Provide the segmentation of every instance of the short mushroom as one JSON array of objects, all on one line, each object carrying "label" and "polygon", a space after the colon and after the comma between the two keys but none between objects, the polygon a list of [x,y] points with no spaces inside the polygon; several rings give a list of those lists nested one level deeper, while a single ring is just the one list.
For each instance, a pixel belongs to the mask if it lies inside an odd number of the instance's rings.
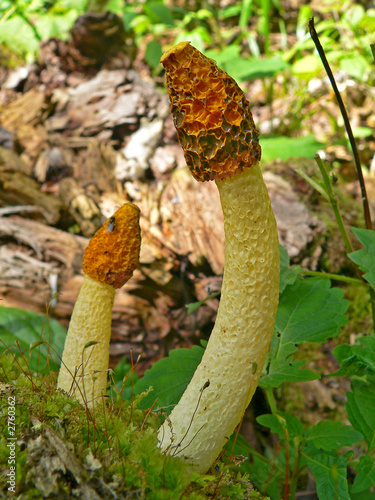
[{"label": "short mushroom", "polygon": [[62,362],[58,378],[57,388],[67,392],[80,401],[86,403],[91,407],[101,402],[106,391],[109,359],[109,345],[111,334],[112,310],[116,289],[121,287],[128,281],[139,264],[140,241],[139,214],[139,208],[131,203],[126,203],[98,230],[87,246],[83,258],[84,280],[73,310],[63,352]]},{"label": "short mushroom", "polygon": [[219,191],[224,217],[225,243],[225,262],[220,304],[216,321],[202,360],[180,401],[159,430],[159,441],[161,448],[171,455],[185,457],[197,472],[205,472],[215,461],[243,415],[257,386],[266,358],[273,332],[278,303],[279,281],[279,250],[277,229],[269,197],[259,166],[261,151],[249,104],[242,91],[233,79],[187,42],[181,42],[163,55],[161,61],[165,68],[172,113],[180,144],[183,148],[187,164],[197,181],[215,180]]}]

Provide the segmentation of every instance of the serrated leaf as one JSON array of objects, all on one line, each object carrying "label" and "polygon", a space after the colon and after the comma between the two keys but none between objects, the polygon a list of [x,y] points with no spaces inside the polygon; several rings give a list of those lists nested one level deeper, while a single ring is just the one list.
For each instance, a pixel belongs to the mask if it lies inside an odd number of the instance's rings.
[{"label": "serrated leaf", "polygon": [[[151,387],[154,389],[147,396],[143,398],[139,406],[141,408],[146,409],[153,406],[154,410],[161,409],[169,414],[180,399],[201,360],[204,351],[203,347],[195,346],[191,349],[177,349],[170,352],[168,357],[160,360],[153,365],[152,368],[146,371],[144,377],[138,380],[134,387],[134,394],[137,395],[142,393]],[[132,388],[124,389],[123,395],[124,399],[130,399]],[[157,399],[155,406],[153,405]]]},{"label": "serrated leaf", "polygon": [[339,370],[330,375],[339,375],[345,377],[349,377],[353,375],[364,376],[370,373],[375,374],[375,337],[371,336],[358,338],[358,343],[353,345],[340,345],[334,348],[333,353],[341,366]]},{"label": "serrated leaf", "polygon": [[304,360],[292,361],[292,355],[297,351],[297,345],[303,342],[321,342],[340,333],[341,327],[347,323],[347,319],[344,314],[348,306],[348,301],[343,299],[343,290],[332,288],[329,280],[311,278],[306,280],[296,276],[295,282],[285,288],[280,297],[279,306],[276,319],[275,333],[272,339],[268,365],[266,373],[261,378],[260,385],[265,388],[278,387],[284,382],[298,382],[316,379],[320,377],[309,370],[300,370],[304,364]]},{"label": "serrated leaf", "polygon": [[308,461],[309,467],[315,478],[317,491],[319,499],[324,500],[329,499],[346,500],[350,500],[348,489],[346,456],[332,456],[328,454],[317,454],[312,457],[308,457]]},{"label": "serrated leaf", "polygon": [[342,423],[331,421],[321,421],[310,429],[306,438],[307,441],[312,441],[315,447],[328,451],[338,450],[345,446],[350,446],[362,440],[363,438],[362,434],[357,431],[350,426],[340,424]]},{"label": "serrated leaf", "polygon": [[360,457],[359,462],[354,466],[358,474],[355,479],[351,492],[356,493],[363,491],[369,488],[375,484],[375,458],[367,454]]},{"label": "serrated leaf", "polygon": [[300,369],[305,364],[305,360],[295,361],[285,360],[279,360],[271,361],[267,374],[262,376],[258,385],[263,388],[278,388],[283,382],[299,382],[315,380],[320,378],[320,375],[308,370]]},{"label": "serrated leaf", "polygon": [[331,288],[330,280],[310,278],[311,279],[299,279],[292,285],[287,287],[281,296],[276,321],[276,329],[279,334],[279,343],[275,358],[284,359],[296,351],[295,345],[304,342],[322,342],[339,334],[342,328],[347,322],[345,315],[348,305],[348,301],[343,299],[343,290],[336,288]]},{"label": "serrated leaf", "polygon": [[280,439],[283,441],[284,437],[283,426],[287,429],[290,439],[298,436],[302,436],[303,432],[303,425],[300,420],[287,412],[281,413],[281,412],[275,415],[271,414],[262,415],[256,418],[257,422],[269,428],[270,428],[271,432],[278,434]]},{"label": "serrated leaf", "polygon": [[283,429],[281,424],[279,420],[276,416],[277,415],[270,414],[266,414],[260,416],[256,418],[256,421],[261,425],[270,429],[272,433],[280,435],[279,436],[281,440],[283,437]]},{"label": "serrated leaf", "polygon": [[353,427],[358,431],[362,433],[367,444],[369,452],[375,448],[375,380],[366,381],[362,380],[354,379],[351,382],[351,388],[352,392],[347,392],[347,400],[346,407],[349,419]]},{"label": "serrated leaf", "polygon": [[364,278],[369,282],[372,287],[375,287],[375,231],[366,229],[352,228],[353,232],[365,248],[348,254],[348,256],[352,261],[358,265],[360,270],[365,271]]},{"label": "serrated leaf", "polygon": [[290,262],[288,254],[286,249],[280,244],[280,287],[279,292],[282,293],[286,287],[286,286],[291,285],[295,282],[299,273],[301,269],[300,266],[295,266],[290,269]]},{"label": "serrated leaf", "polygon": [[[46,370],[53,369],[60,367],[60,358],[62,354],[66,336],[66,329],[59,324],[56,320],[40,315],[36,313],[15,308],[0,307],[0,354],[10,348],[12,353],[17,356],[21,354],[20,350],[25,353],[28,358],[28,363],[31,370],[37,372],[42,373]],[[20,345],[18,349],[16,342]],[[49,362],[52,358],[54,362]]]}]

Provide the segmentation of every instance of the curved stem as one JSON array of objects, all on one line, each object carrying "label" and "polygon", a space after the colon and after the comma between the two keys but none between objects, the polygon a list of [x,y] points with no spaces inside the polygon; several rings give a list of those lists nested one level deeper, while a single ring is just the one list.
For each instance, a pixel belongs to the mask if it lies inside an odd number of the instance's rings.
[{"label": "curved stem", "polygon": [[198,472],[206,471],[217,457],[239,422],[252,397],[259,380],[273,333],[278,300],[279,272],[279,251],[277,229],[269,198],[259,166],[255,165],[227,180],[217,181],[224,215],[225,243],[225,266],[220,304],[216,322],[202,360],[180,401],[159,431],[161,447],[174,455],[183,456],[196,466]]},{"label": "curved stem", "polygon": [[86,402],[90,406],[100,402],[102,395],[106,392],[109,357],[109,345],[111,333],[112,310],[115,294],[115,288],[85,275],[83,284],[74,307],[64,348],[62,363],[59,374],[57,388],[69,393],[82,402]]}]

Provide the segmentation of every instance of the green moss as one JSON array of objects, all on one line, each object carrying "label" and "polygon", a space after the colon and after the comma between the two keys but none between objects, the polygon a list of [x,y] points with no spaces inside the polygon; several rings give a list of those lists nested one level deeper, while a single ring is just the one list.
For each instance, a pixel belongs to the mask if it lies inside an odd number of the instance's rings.
[{"label": "green moss", "polygon": [[[217,499],[243,499],[262,498],[253,489],[247,478],[225,466],[220,470],[213,469],[210,475],[198,475],[191,472],[183,460],[163,455],[157,446],[157,430],[160,424],[159,417],[147,411],[136,409],[141,398],[136,397],[133,404],[123,402],[120,398],[106,401],[103,408],[92,410],[83,406],[63,393],[56,391],[56,372],[43,377],[29,372],[26,361],[19,357],[14,359],[12,355],[2,355],[0,359],[0,392],[2,401],[11,401],[12,397],[16,403],[16,482],[18,499],[38,499],[59,496],[63,498],[129,498],[156,500],[172,500],[182,498],[192,500],[204,500],[213,496]],[[8,495],[9,449],[8,406],[5,402],[0,409],[0,495]]]}]

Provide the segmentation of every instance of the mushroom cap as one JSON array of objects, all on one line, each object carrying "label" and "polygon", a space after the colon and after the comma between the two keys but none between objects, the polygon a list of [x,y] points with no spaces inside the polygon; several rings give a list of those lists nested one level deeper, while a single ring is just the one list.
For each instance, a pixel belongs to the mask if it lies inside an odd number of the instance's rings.
[{"label": "mushroom cap", "polygon": [[166,72],[166,81],[171,103],[171,110],[179,141],[184,151],[186,163],[195,179],[199,181],[227,179],[241,172],[248,167],[259,162],[261,155],[261,149],[258,141],[259,133],[255,126],[247,99],[237,83],[226,73],[217,67],[216,63],[205,56],[187,42],[181,42],[172,48],[162,56],[161,60]]},{"label": "mushroom cap", "polygon": [[139,208],[135,205],[131,203],[126,203],[114,213],[95,234],[89,243],[84,253],[82,269],[87,275],[96,280],[118,288],[122,287],[130,278],[135,270],[139,265],[139,258],[141,239],[139,222],[140,212]]}]

